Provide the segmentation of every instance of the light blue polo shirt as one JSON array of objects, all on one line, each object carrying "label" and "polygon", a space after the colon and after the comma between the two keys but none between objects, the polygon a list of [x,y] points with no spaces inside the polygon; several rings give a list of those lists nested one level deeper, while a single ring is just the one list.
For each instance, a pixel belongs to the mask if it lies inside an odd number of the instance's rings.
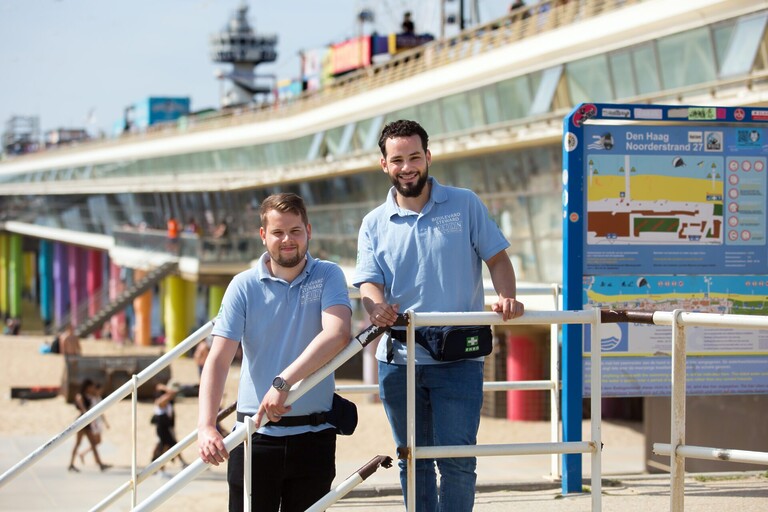
[{"label": "light blue polo shirt", "polygon": [[[235,276],[226,291],[212,333],[242,343],[243,356],[238,393],[238,411],[255,413],[275,377],[298,357],[322,329],[321,312],[332,306],[341,305],[351,308],[344,273],[335,263],[314,259],[308,253],[305,268],[291,283],[272,276],[266,266],[269,256],[265,251],[256,266]],[[334,379],[332,373],[293,404],[289,417],[330,410],[334,388]],[[276,436],[292,435],[330,428],[330,423],[318,426],[277,427],[272,426],[259,428],[260,433]]]},{"label": "light blue polo shirt", "polygon": [[[482,263],[507,248],[509,244],[477,195],[470,190],[440,185],[436,179],[430,176],[431,186],[430,198],[420,213],[400,208],[395,200],[395,188],[391,188],[384,203],[364,217],[359,233],[356,269],[352,284],[357,287],[366,282],[384,285],[385,301],[399,304],[401,314],[410,309],[419,312],[471,312],[484,310],[484,295],[482,277]],[[422,346],[416,345],[416,364],[438,364]],[[406,349],[404,344],[395,342],[394,364],[406,364]],[[379,344],[376,355],[378,360],[386,361],[386,335]]]}]

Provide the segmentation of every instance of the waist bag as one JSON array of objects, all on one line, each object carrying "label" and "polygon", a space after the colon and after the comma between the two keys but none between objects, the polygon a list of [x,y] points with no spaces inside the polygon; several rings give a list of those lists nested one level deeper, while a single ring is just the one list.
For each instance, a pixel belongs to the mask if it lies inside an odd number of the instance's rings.
[{"label": "waist bag", "polygon": [[[490,326],[442,326],[440,327],[422,327],[416,329],[416,342],[427,350],[432,358],[438,361],[454,361],[479,357],[489,355],[492,351],[492,331]],[[390,335],[397,340],[405,344],[407,335],[405,330],[392,330]]]},{"label": "waist bag", "polygon": [[341,435],[352,435],[354,432],[358,423],[358,411],[355,403],[342,397],[334,392],[331,411],[327,415],[327,421],[336,427],[337,433]]},{"label": "waist bag", "polygon": [[[336,428],[336,433],[342,435],[352,435],[358,423],[358,416],[356,404],[334,393],[331,410],[300,416],[286,416],[277,422],[268,421],[265,426],[289,427],[310,425],[317,426],[328,422]],[[256,413],[246,413],[239,411],[237,413],[237,420],[241,422],[248,416],[252,416]]]}]

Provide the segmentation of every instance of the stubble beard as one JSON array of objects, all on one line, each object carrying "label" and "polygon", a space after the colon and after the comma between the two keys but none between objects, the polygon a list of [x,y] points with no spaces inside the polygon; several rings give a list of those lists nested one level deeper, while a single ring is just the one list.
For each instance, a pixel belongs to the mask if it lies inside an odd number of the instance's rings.
[{"label": "stubble beard", "polygon": [[307,252],[306,247],[302,254],[301,247],[297,247],[298,250],[296,255],[292,257],[288,258],[283,257],[278,251],[278,255],[271,255],[271,259],[280,266],[284,268],[292,268],[296,266],[304,260]]}]

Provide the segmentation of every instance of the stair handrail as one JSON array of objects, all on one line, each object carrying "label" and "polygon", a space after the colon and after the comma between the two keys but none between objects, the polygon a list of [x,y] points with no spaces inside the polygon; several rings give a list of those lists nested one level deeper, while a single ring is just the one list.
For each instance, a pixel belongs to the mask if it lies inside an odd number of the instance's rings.
[{"label": "stair handrail", "polygon": [[59,333],[68,325],[72,324],[72,319],[75,318],[78,325],[81,323],[81,319],[87,318],[87,312],[91,304],[97,301],[101,301],[106,298],[108,298],[108,293],[109,289],[108,285],[103,285],[76,304],[74,308],[70,308],[67,314],[63,315],[58,323],[54,325],[54,332]]},{"label": "stair handrail", "polygon": [[[174,260],[167,260],[159,266],[154,268],[150,271],[141,279],[123,290],[112,301],[105,301],[104,305],[92,318],[85,321],[75,329],[75,333],[81,337],[91,333],[95,329],[96,325],[90,325],[93,319],[103,315],[120,304],[124,302],[120,307],[116,309],[115,313],[120,309],[126,307],[131,297],[137,297],[143,293],[161,279],[178,267],[178,261]],[[106,322],[107,318],[102,320],[95,323],[100,324]]]},{"label": "stair handrail", "polygon": [[[111,300],[109,297],[109,286],[105,285],[99,288],[94,294],[81,301],[74,310],[70,309],[70,312],[62,317],[60,323],[55,326],[54,330],[55,334],[61,332],[65,326],[71,323],[73,315],[77,320],[77,325],[75,328],[75,334],[80,337],[90,334],[92,326],[88,326],[91,320],[98,317],[108,310],[127,298],[133,293],[132,287],[145,287],[155,282],[156,274],[168,275],[165,269],[169,271],[175,268],[179,263],[175,260],[168,260],[149,271],[145,277],[127,287]],[[97,312],[90,318],[88,318],[87,312],[91,303],[97,302],[102,305]],[[99,323],[103,323],[107,321],[106,319]],[[140,295],[143,291],[135,295]]]},{"label": "stair handrail", "polygon": [[[88,512],[98,512],[104,510],[132,488],[145,480],[169,462],[183,450],[194,442],[197,437],[198,429],[195,429],[186,436],[175,445],[142,469],[136,476],[136,480],[135,484],[130,479],[117,488],[113,492],[92,508]],[[216,421],[219,422],[231,414],[236,410],[237,400],[218,413]]]},{"label": "stair handrail", "polygon": [[[386,331],[389,327],[382,327],[371,325],[350,339],[349,343],[332,359],[309,376],[293,385],[289,391],[285,404],[287,406],[292,404],[330,374]],[[200,474],[209,468],[209,464],[198,458],[158,489],[146,499],[133,508],[134,511],[147,511],[155,509],[191,482]],[[224,438],[224,447],[230,452],[244,441],[247,434],[245,428],[239,428]],[[395,325],[407,325],[407,316],[400,314]],[[268,418],[264,415],[256,428],[259,428],[268,422]]]},{"label": "stair handrail", "polygon": [[0,475],[0,489],[14,478],[27,469],[45,455],[68,439],[101,415],[110,407],[132,393],[134,389],[144,384],[178,358],[186,353],[209,335],[213,328],[214,322],[212,319],[173,348],[161,356],[139,373],[134,380],[128,381],[100,402],[77,419],[62,431],[54,436],[23,459]]}]

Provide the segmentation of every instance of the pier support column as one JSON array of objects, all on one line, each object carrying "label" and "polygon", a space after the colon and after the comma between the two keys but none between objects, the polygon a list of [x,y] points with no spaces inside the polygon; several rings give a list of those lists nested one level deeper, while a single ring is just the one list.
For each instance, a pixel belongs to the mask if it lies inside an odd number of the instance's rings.
[{"label": "pier support column", "polygon": [[[101,251],[93,250],[87,250],[86,255],[87,265],[85,271],[86,288],[88,299],[88,306],[87,310],[89,318],[93,316],[101,309],[102,305],[103,265],[103,256]],[[102,336],[102,326],[99,326],[92,335],[99,340]]]},{"label": "pier support column", "polygon": [[8,299],[9,295],[8,284],[8,277],[9,269],[8,260],[10,237],[8,233],[0,233],[0,320],[4,321],[9,314],[9,308]]},{"label": "pier support column", "polygon": [[218,314],[223,298],[225,290],[225,286],[214,285],[209,286],[208,299],[208,320],[215,318]]},{"label": "pier support column", "polygon": [[187,294],[188,288],[186,283],[180,276],[172,275],[165,278],[164,309],[163,308],[165,329],[166,347],[169,349],[174,347],[186,337],[188,330],[188,323],[187,316],[188,309],[187,302]]},{"label": "pier support column", "polygon": [[85,273],[87,256],[85,250],[76,246],[71,245],[67,247],[68,255],[68,268],[71,324],[75,328],[82,323],[85,318],[87,310],[86,302],[88,298],[86,286],[86,278]]},{"label": "pier support column", "polygon": [[40,240],[38,256],[38,266],[39,293],[40,313],[41,317],[46,333],[48,333],[53,321],[54,291],[53,266],[53,250],[54,244],[47,240]]},{"label": "pier support column", "polygon": [[[152,305],[153,293],[151,289],[133,300],[133,306],[135,315],[134,336],[135,345],[148,346],[152,343],[151,337]],[[141,270],[134,270],[134,283],[141,281],[146,276],[146,272]]]},{"label": "pier support column", "polygon": [[70,304],[68,268],[68,250],[66,245],[61,243],[54,243],[53,248],[53,269],[54,291],[54,322],[56,326],[62,327]]},{"label": "pier support column", "polygon": [[24,284],[24,268],[22,244],[22,236],[18,234],[11,234],[9,238],[8,265],[8,311],[10,316],[14,318],[20,319],[22,314],[22,291]]},{"label": "pier support column", "polygon": [[[110,317],[110,331],[112,340],[120,344],[125,343],[128,334],[127,329],[126,314],[124,309]],[[109,266],[109,297],[110,301],[114,301],[125,289],[125,284],[121,278],[121,267],[110,261]]]}]

